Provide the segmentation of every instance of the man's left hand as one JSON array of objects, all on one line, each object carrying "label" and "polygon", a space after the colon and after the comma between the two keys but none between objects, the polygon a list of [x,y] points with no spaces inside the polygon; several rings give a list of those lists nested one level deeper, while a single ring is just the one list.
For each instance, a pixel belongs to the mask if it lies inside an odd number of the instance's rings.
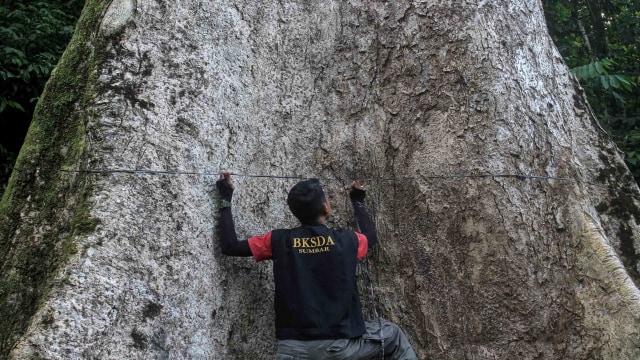
[{"label": "man's left hand", "polygon": [[234,185],[232,180],[230,171],[222,171],[219,179],[216,183],[216,187],[220,195],[221,200],[231,201],[232,196],[234,189]]}]

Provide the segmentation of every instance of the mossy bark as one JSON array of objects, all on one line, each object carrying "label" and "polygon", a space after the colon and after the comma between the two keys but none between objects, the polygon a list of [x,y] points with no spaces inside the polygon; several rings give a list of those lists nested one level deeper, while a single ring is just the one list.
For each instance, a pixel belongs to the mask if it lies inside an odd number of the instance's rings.
[{"label": "mossy bark", "polygon": [[88,214],[86,199],[90,186],[90,180],[83,176],[74,176],[58,170],[83,168],[88,160],[85,156],[86,136],[86,118],[93,115],[85,109],[90,100],[96,70],[100,62],[99,50],[100,44],[95,41],[96,21],[101,15],[106,1],[88,1],[76,28],[74,36],[47,84],[35,111],[31,126],[5,193],[0,204],[0,253],[4,254],[0,263],[0,339],[0,356],[6,356],[16,341],[24,332],[46,296],[59,271],[77,250],[74,239],[93,230],[95,222]]},{"label": "mossy bark", "polygon": [[[578,84],[561,59],[545,29],[542,8],[538,2],[311,1],[193,1],[171,2],[120,0],[88,3],[74,40],[49,85],[2,206],[2,246],[10,255],[2,266],[2,320],[12,325],[3,334],[3,349],[18,358],[272,358],[274,350],[271,271],[269,265],[222,257],[216,246],[214,180],[211,176],[65,173],[58,169],[134,169],[177,170],[213,173],[225,168],[246,174],[320,176],[335,210],[331,226],[354,225],[344,188],[352,178],[368,178],[369,207],[378,227],[380,243],[370,257],[380,314],[401,324],[421,358],[607,359],[636,358],[640,296],[637,286],[638,190],[612,142],[600,130]],[[239,236],[244,237],[296,224],[283,201],[294,180],[237,176],[233,207]],[[531,174],[549,178],[492,177],[488,174]],[[365,301],[368,314],[374,303]]]}]

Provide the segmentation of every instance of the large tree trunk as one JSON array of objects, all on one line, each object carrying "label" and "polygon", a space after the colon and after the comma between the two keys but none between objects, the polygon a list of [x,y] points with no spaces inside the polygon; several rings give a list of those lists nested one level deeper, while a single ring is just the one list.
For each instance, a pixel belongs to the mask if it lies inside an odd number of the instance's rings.
[{"label": "large tree trunk", "polygon": [[[2,204],[1,242],[3,257],[0,287],[1,353],[19,358],[156,358],[271,359],[275,348],[270,265],[223,257],[216,246],[214,176],[68,172],[60,169],[155,169],[215,173],[224,168],[248,174],[315,176],[330,179],[369,178],[369,204],[380,234],[380,247],[370,256],[380,313],[403,326],[421,359],[638,359],[640,300],[638,288],[638,190],[610,139],[600,130],[577,82],[567,69],[547,34],[540,2],[522,1],[205,1],[89,0],[71,44],[47,86]],[[296,224],[284,205],[286,193],[296,180],[238,176],[234,207],[238,233],[244,237]],[[341,179],[324,181],[335,209],[334,226],[348,226],[352,222]],[[541,179],[506,177],[439,177],[446,175],[528,174],[557,178]]]}]

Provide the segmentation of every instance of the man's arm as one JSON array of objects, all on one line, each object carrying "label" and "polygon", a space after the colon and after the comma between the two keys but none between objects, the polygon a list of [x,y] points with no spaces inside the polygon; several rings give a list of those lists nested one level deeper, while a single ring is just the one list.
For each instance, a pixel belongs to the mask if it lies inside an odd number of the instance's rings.
[{"label": "man's arm", "polygon": [[377,243],[377,234],[375,226],[367,212],[364,203],[366,192],[361,186],[359,182],[355,181],[351,186],[349,195],[353,205],[355,214],[360,231],[363,234],[367,237],[368,248],[373,248]]},{"label": "man's arm", "polygon": [[220,241],[220,246],[222,254],[230,256],[253,256],[247,240],[239,241],[236,232],[231,210],[231,203],[234,186],[232,181],[230,172],[223,172],[216,184],[220,197],[220,205],[218,226]]}]

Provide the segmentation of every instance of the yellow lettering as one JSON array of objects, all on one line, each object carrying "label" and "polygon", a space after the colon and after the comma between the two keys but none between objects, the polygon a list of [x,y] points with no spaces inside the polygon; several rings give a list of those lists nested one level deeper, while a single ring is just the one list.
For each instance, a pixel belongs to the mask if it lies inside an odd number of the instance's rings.
[{"label": "yellow lettering", "polygon": [[336,245],[331,236],[326,237],[322,236],[316,236],[318,237],[304,238],[292,238],[293,242],[293,247],[298,249],[298,254],[311,254],[330,251],[330,246]]},{"label": "yellow lettering", "polygon": [[[298,253],[301,254],[314,254],[324,252],[329,252],[330,250],[329,246],[321,247],[305,248],[303,245],[302,247],[298,249]],[[304,244],[304,239],[303,242]]]}]

